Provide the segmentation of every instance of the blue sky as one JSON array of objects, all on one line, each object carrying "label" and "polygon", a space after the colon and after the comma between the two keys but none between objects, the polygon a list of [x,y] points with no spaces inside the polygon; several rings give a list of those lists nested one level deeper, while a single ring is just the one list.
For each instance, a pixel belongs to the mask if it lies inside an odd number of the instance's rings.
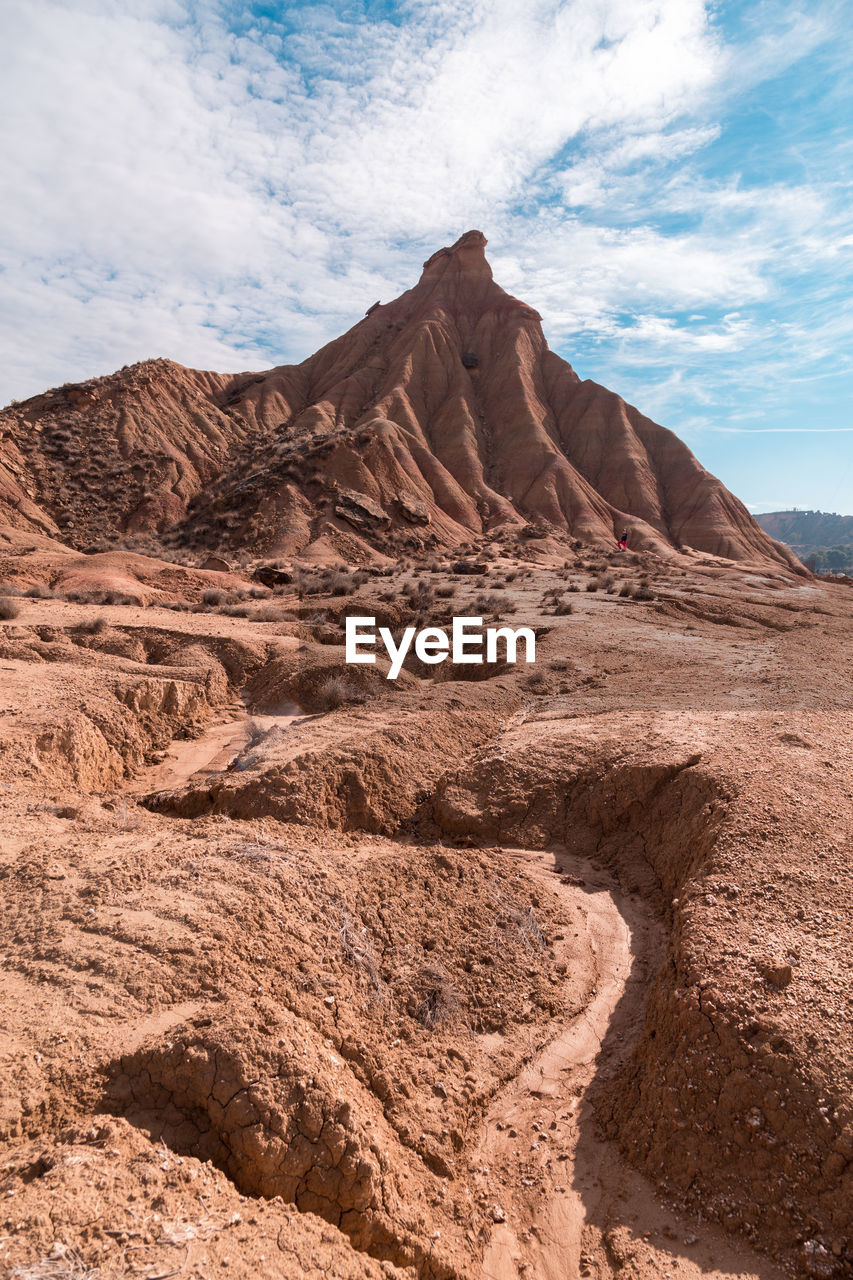
[{"label": "blue sky", "polygon": [[5,51],[0,158],[7,188],[0,217],[0,403],[158,354],[198,367],[237,370],[299,360],[417,279],[424,258],[472,226],[485,231],[496,279],[542,312],[547,340],[585,376],[601,381],[678,434],[755,511],[795,505],[853,513],[853,314],[851,310],[853,99],[849,10],[842,3],[704,3],[700,0],[487,0],[471,7],[442,0],[374,0],[283,5],[220,0],[6,0],[0,21]]}]

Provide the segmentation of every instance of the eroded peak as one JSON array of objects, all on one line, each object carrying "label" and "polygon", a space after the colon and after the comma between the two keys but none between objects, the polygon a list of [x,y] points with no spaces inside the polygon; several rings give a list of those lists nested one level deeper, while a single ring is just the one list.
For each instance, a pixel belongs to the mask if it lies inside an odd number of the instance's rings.
[{"label": "eroded peak", "polygon": [[474,229],[466,232],[451,246],[438,249],[424,264],[424,272],[448,258],[456,257],[462,260],[467,268],[484,269],[491,277],[491,270],[485,256],[485,248],[488,242],[482,231]]}]

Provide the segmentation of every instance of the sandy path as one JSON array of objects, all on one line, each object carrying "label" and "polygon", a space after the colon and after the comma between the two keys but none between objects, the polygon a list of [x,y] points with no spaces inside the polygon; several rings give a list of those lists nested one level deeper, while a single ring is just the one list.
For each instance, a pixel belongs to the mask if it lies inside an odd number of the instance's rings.
[{"label": "sandy path", "polygon": [[675,1280],[716,1280],[736,1276],[748,1280],[780,1280],[783,1273],[744,1245],[707,1226],[679,1216],[661,1200],[649,1183],[622,1162],[615,1144],[598,1138],[587,1092],[597,1072],[626,1056],[641,1028],[649,983],[663,956],[661,928],[640,898],[621,894],[605,871],[576,856],[518,851],[529,871],[555,885],[555,872],[583,884],[559,882],[559,892],[568,900],[586,934],[595,962],[595,986],[590,1004],[496,1097],[484,1121],[483,1136],[473,1160],[480,1186],[488,1189],[494,1223],[482,1262],[482,1280],[569,1280],[584,1276],[671,1277]]},{"label": "sandy path", "polygon": [[277,715],[239,715],[210,724],[199,737],[188,740],[172,740],[163,761],[143,771],[134,779],[130,789],[134,793],[147,793],[176,789],[184,785],[197,773],[211,773],[223,771],[249,744],[257,734],[277,728],[286,730],[304,714],[296,704],[290,704]]},{"label": "sandy path", "polygon": [[[578,1273],[585,1211],[581,1194],[571,1184],[569,1159],[577,1146],[579,1101],[593,1074],[592,1065],[624,989],[632,962],[631,933],[610,892],[603,888],[587,894],[575,886],[560,885],[560,892],[583,911],[578,913],[595,961],[596,984],[591,1002],[520,1074],[495,1100],[486,1119],[484,1136],[476,1158],[481,1167],[490,1170],[525,1166],[522,1176],[534,1193],[526,1196],[507,1179],[511,1198],[495,1205],[494,1218],[504,1214],[506,1220],[496,1223],[483,1259],[483,1275],[491,1280],[513,1280],[534,1275],[542,1280],[562,1280]],[[547,875],[554,857],[520,853],[532,871]],[[572,865],[577,878],[590,868]]]}]

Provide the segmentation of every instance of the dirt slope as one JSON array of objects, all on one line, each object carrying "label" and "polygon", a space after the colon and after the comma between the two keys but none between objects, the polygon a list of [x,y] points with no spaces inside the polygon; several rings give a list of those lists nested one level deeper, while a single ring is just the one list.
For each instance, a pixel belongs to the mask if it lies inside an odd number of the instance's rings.
[{"label": "dirt slope", "polygon": [[491,277],[482,232],[472,231],[428,259],[419,283],[390,303],[374,306],[360,323],[302,363],[257,374],[226,376],[189,370],[165,360],[150,361],[87,383],[61,388],[7,409],[0,417],[0,515],[16,525],[55,534],[58,528],[77,548],[123,536],[171,535],[173,544],[201,549],[293,554],[320,542],[350,560],[404,545],[454,545],[494,530],[545,532],[607,546],[627,527],[632,548],[659,551],[684,546],[730,559],[798,565],[790,553],[767,537],[738,500],[701,466],[682,442],[602,386],[580,379],[570,365],[547,348],[538,312],[502,290]]},{"label": "dirt slope", "polygon": [[[295,603],[305,616],[294,622],[249,599],[244,617],[199,600],[207,576],[129,557],[136,580],[170,585],[154,602],[118,605],[11,596],[18,614],[0,622],[0,847],[4,1024],[0,1040],[0,1265],[17,1280],[47,1275],[230,1275],[547,1279],[559,1275],[677,1279],[843,1277],[853,1266],[851,947],[851,591],[693,556],[533,557],[493,559],[475,581],[428,563]],[[342,601],[373,601],[402,619],[416,597],[421,609],[493,613],[539,629],[536,665],[435,683],[423,669],[349,684],[338,641]],[[59,554],[40,540],[0,548],[0,581],[36,583]]]}]

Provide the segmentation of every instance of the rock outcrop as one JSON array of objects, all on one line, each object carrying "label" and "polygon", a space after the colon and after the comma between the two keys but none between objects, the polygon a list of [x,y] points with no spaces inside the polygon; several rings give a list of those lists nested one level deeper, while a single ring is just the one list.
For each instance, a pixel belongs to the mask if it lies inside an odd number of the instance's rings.
[{"label": "rock outcrop", "polygon": [[300,552],[323,537],[345,555],[366,544],[385,550],[406,539],[452,546],[480,536],[537,526],[559,536],[608,545],[626,527],[631,547],[663,552],[684,547],[736,560],[797,564],[789,552],[766,536],[742,504],[703,467],[679,439],[599,384],[583,379],[546,345],[539,314],[494,283],[481,231],[471,231],[427,260],[419,284],[388,304],[372,306],[360,323],[299,365],[231,376],[189,370],[165,360],[148,362],[98,380],[45,393],[0,415],[0,514],[11,522],[63,536],[78,546],[108,536],[168,536],[179,544],[228,552],[249,547],[270,555]]}]

